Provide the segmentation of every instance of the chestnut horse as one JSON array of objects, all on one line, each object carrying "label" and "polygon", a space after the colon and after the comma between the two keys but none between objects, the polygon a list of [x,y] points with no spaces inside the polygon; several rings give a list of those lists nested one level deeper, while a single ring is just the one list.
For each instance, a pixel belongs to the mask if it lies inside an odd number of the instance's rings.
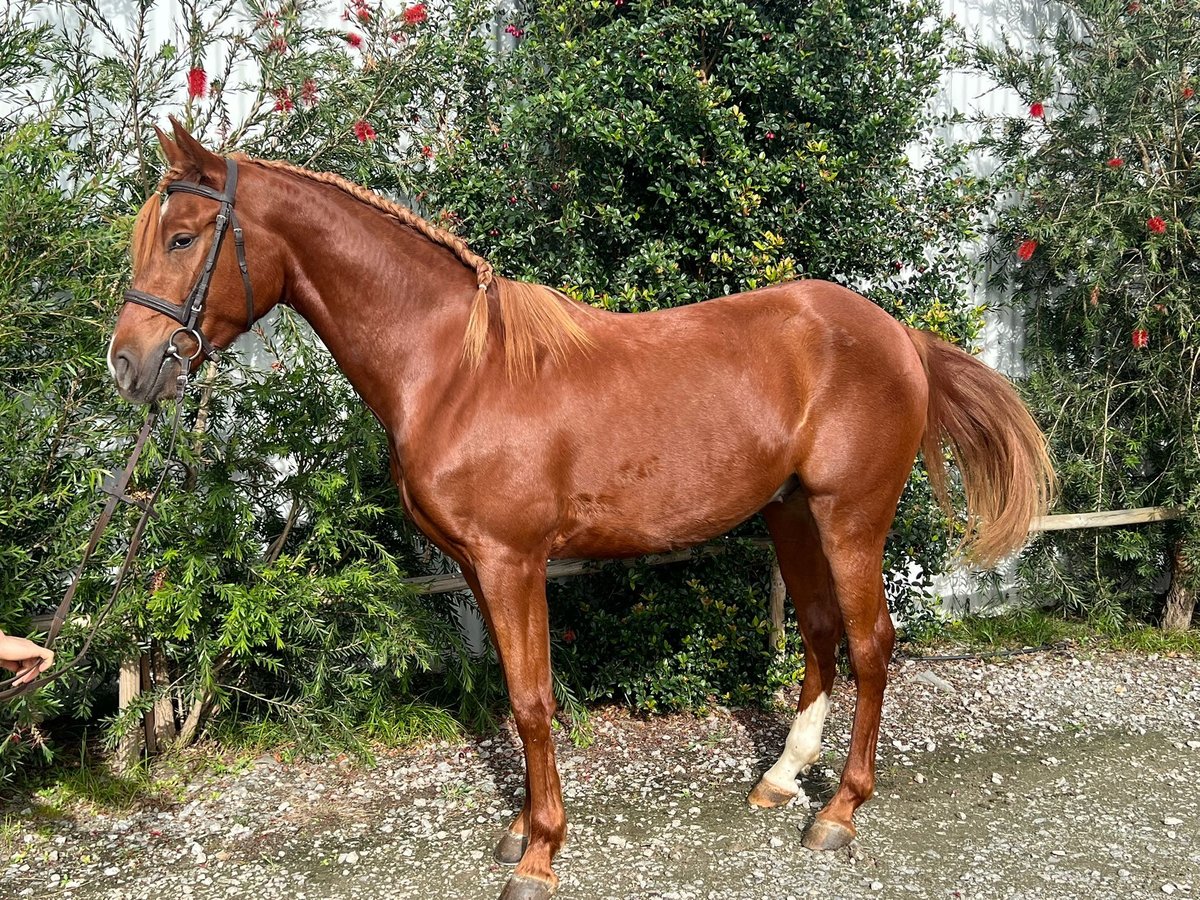
[{"label": "chestnut horse", "polygon": [[[629,557],[687,547],[721,534],[759,511],[764,515],[805,640],[806,668],[798,709],[782,755],[749,795],[755,806],[780,807],[798,794],[797,776],[818,759],[840,641],[846,637],[858,688],[851,743],[839,787],[803,835],[804,847],[832,850],[854,839],[853,813],[873,793],[880,710],[895,633],[884,599],[882,557],[886,535],[919,448],[941,501],[947,502],[943,447],[955,454],[967,502],[967,547],[975,561],[990,564],[1023,545],[1031,518],[1044,510],[1054,479],[1042,435],[1010,384],[979,361],[931,335],[907,328],[851,290],[818,280],[799,281],[665,311],[617,315],[574,302],[551,288],[502,279],[461,241],[400,206],[337,176],[239,156],[230,167],[176,123],[174,140],[158,135],[171,168],[162,184],[185,186],[146,201],[135,226],[133,295],[118,316],[108,360],[121,395],[140,404],[172,396],[180,361],[179,323],[138,298],[182,300],[199,280],[209,292],[190,352],[227,346],[278,302],[289,305],[310,323],[389,435],[392,473],[406,509],[419,528],[460,566],[478,601],[504,672],[526,763],[525,804],[496,847],[499,860],[518,864],[502,898],[548,898],[558,884],[551,862],[566,837],[566,822],[550,727],[553,713],[545,576],[548,557]],[[219,196],[235,168],[240,174],[233,203],[243,228],[247,281],[229,240],[213,249]]]}]

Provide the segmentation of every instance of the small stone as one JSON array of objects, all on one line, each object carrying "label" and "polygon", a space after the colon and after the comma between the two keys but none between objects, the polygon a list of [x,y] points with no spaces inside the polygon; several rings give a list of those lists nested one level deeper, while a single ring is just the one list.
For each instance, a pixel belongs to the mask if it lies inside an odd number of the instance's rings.
[{"label": "small stone", "polygon": [[1176,886],[1172,883],[1168,882],[1161,885],[1161,891],[1166,894],[1173,894],[1176,890]]},{"label": "small stone", "polygon": [[870,885],[870,889],[874,891],[882,890],[883,886],[883,883],[879,881],[873,881]]},{"label": "small stone", "polygon": [[926,779],[924,775],[920,773],[916,773],[914,776],[914,780],[917,784],[921,784],[925,783]]},{"label": "small stone", "polygon": [[1183,820],[1170,816],[1165,816],[1162,821],[1165,826],[1178,826],[1183,824]]},{"label": "small stone", "polygon": [[115,866],[106,867],[103,871],[103,875],[106,877],[111,877],[117,875],[119,872],[119,868]]},{"label": "small stone", "polygon": [[998,785],[1003,782],[1003,776],[998,773],[993,772],[991,776],[991,783]]},{"label": "small stone", "polygon": [[770,847],[777,849],[783,846],[784,842],[782,839],[776,836],[772,836],[769,841]]}]

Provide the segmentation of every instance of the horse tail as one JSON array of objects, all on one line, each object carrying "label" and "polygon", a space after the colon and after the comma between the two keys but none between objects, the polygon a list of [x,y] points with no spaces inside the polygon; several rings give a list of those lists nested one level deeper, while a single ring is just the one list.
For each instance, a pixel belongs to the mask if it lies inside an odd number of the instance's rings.
[{"label": "horse tail", "polygon": [[953,516],[943,447],[949,449],[959,470],[967,505],[966,529],[960,547],[972,561],[989,567],[1025,544],[1033,517],[1044,515],[1056,489],[1056,480],[1045,438],[1012,384],[976,358],[927,332],[909,329],[909,335],[921,357],[928,381],[928,417],[921,447],[934,496],[949,516]]}]

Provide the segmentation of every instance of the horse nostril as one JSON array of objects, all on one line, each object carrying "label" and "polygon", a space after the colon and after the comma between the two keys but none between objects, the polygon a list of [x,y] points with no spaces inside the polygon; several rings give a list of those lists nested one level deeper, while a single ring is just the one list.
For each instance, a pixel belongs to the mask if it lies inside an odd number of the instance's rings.
[{"label": "horse nostril", "polygon": [[113,357],[113,372],[119,387],[126,390],[130,389],[136,378],[137,369],[133,355],[127,350],[121,350]]}]

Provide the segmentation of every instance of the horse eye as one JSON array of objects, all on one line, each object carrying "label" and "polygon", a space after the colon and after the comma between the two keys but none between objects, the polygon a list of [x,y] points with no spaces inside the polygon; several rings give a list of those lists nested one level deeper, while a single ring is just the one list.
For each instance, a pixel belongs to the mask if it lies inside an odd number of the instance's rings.
[{"label": "horse eye", "polygon": [[169,250],[185,249],[191,246],[195,238],[194,235],[181,234],[173,237],[169,246]]}]

